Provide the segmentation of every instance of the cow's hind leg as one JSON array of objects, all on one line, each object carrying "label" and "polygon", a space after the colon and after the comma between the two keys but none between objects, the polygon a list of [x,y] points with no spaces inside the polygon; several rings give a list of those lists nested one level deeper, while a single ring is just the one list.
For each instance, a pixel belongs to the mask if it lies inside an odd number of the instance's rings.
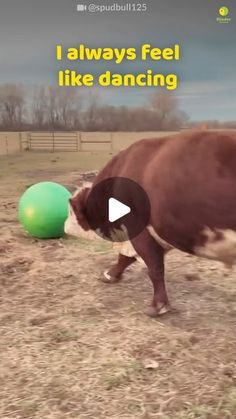
[{"label": "cow's hind leg", "polygon": [[116,264],[112,265],[110,269],[104,272],[104,277],[103,275],[102,281],[106,283],[114,283],[120,281],[121,278],[123,273],[127,267],[136,261],[136,257],[132,257],[126,256],[120,253],[118,257],[118,260]]},{"label": "cow's hind leg", "polygon": [[131,240],[132,244],[136,251],[141,257],[144,261],[147,266],[149,275],[153,285],[154,293],[152,301],[150,306],[147,311],[147,314],[152,317],[156,317],[158,315],[166,313],[169,309],[169,303],[166,291],[164,277],[164,250],[154,239],[146,229],[140,235]]}]

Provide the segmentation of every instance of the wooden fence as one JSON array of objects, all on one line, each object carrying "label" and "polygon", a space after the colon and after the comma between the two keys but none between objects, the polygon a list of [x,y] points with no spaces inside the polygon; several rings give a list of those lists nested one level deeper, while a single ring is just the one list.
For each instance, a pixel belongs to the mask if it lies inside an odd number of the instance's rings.
[{"label": "wooden fence", "polygon": [[158,138],[174,133],[172,132],[91,132],[81,132],[77,131],[65,132],[41,132],[0,132],[0,156],[17,153],[21,151],[31,150],[49,152],[71,151],[72,152],[117,152],[126,148],[137,141],[144,138]]},{"label": "wooden fence", "polygon": [[81,151],[91,151],[91,147],[95,151],[99,150],[101,146],[108,150],[112,150],[112,135],[104,135],[104,138],[99,139],[94,139],[93,136],[83,136],[81,132],[29,132],[27,140],[29,150],[45,150],[54,152],[59,151],[72,151],[76,152]]},{"label": "wooden fence", "polygon": [[43,150],[55,152],[56,151],[79,151],[79,145],[78,137],[76,132],[29,132],[27,140],[28,144],[28,150]]}]

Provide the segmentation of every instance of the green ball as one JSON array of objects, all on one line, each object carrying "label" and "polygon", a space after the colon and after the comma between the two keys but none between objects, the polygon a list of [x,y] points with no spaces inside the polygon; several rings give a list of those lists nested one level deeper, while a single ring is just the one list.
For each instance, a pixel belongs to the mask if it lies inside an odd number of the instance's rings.
[{"label": "green ball", "polygon": [[68,215],[68,201],[71,196],[70,192],[60,184],[52,182],[40,182],[27,189],[22,196],[19,202],[18,213],[20,222],[24,228],[31,236],[43,239],[58,238],[64,236],[64,223]]}]

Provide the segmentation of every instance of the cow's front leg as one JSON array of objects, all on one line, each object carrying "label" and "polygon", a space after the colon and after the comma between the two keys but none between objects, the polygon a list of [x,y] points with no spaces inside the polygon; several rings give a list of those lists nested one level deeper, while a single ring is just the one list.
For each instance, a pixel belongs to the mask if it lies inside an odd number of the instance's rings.
[{"label": "cow's front leg", "polygon": [[127,267],[136,261],[136,257],[129,257],[122,254],[119,254],[117,263],[113,265],[112,265],[110,269],[104,272],[104,277],[103,275],[102,281],[106,283],[113,283],[118,282],[121,278],[123,273]]},{"label": "cow's front leg", "polygon": [[131,241],[133,246],[138,254],[144,261],[147,266],[149,275],[153,285],[154,293],[152,301],[150,306],[147,311],[147,314],[152,317],[166,313],[169,309],[169,303],[166,291],[164,277],[164,250],[152,237],[146,229],[142,233]]}]

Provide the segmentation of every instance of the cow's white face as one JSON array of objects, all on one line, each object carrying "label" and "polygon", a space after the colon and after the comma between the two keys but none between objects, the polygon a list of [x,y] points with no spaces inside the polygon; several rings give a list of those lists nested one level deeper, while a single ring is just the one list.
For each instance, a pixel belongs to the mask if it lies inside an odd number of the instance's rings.
[{"label": "cow's white face", "polygon": [[76,218],[76,216],[73,209],[71,205],[69,203],[69,209],[68,213],[69,213],[68,217],[65,222],[64,227],[64,231],[67,235],[72,236],[79,238],[83,238],[91,240],[94,239],[99,239],[99,236],[92,230],[85,231],[79,224]]},{"label": "cow's white face", "polygon": [[68,205],[68,217],[65,222],[64,227],[64,232],[69,235],[73,236],[80,237],[81,235],[82,228],[79,225],[72,207],[70,203]]},{"label": "cow's white face", "polygon": [[[68,217],[65,222],[64,227],[64,232],[68,235],[77,237],[81,238],[91,239],[96,237],[97,239],[97,235],[92,231],[85,231],[79,224],[73,209],[69,201],[68,208]],[[87,183],[83,185],[83,188],[78,188],[74,193],[72,197],[73,198],[77,196],[81,191],[84,187],[91,187],[91,183],[85,182]]]},{"label": "cow's white face", "polygon": [[[98,234],[91,230],[85,231],[79,224],[73,209],[70,203],[68,205],[68,217],[65,222],[64,226],[64,230],[67,235],[73,236],[79,238],[102,240],[101,232],[97,232]],[[135,251],[130,241],[120,242],[116,242],[114,237],[113,248],[117,252],[127,256],[137,256]],[[79,187],[73,195],[73,197],[77,196],[81,190]],[[86,186],[90,187],[90,184],[86,185]]]}]

